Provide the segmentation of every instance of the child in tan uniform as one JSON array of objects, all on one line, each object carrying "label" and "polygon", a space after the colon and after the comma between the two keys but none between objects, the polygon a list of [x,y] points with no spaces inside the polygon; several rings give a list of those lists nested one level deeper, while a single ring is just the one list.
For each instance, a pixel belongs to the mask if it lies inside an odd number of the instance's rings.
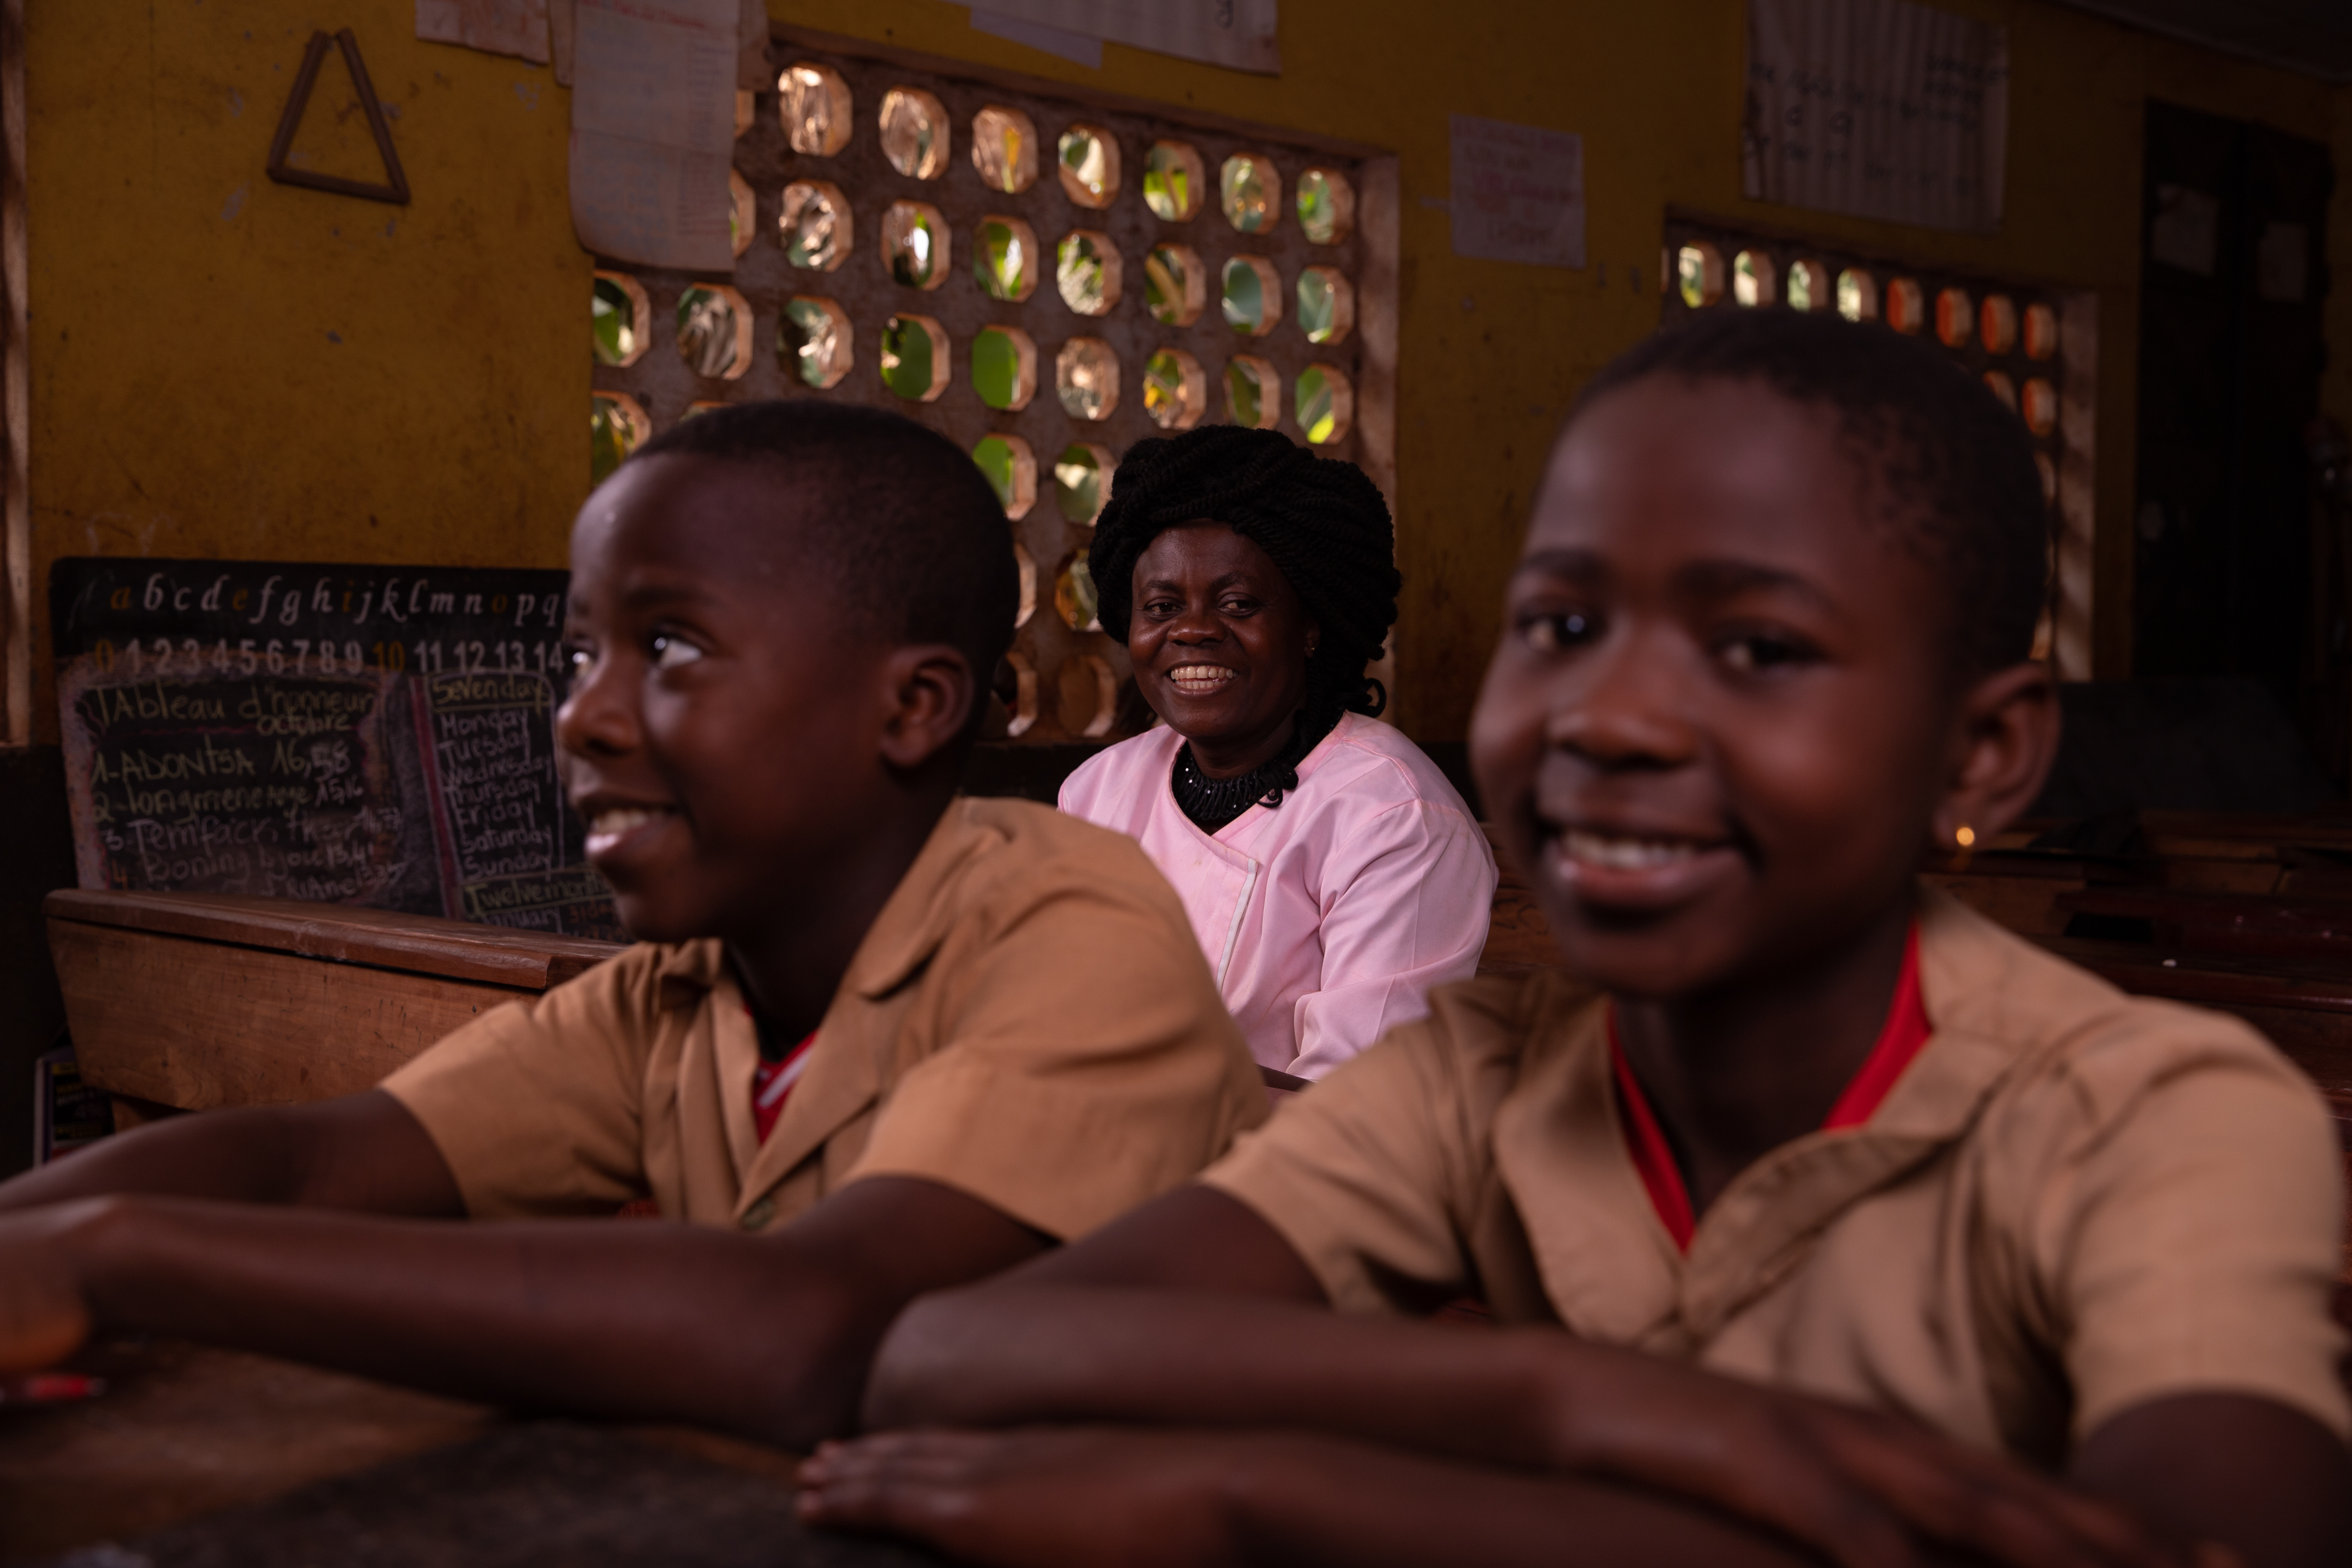
[{"label": "child in tan uniform", "polygon": [[[0,1371],[43,1365],[96,1328],[165,1331],[540,1408],[696,1421],[793,1443],[843,1428],[883,1328],[913,1295],[1012,1265],[1182,1182],[1265,1112],[1263,1090],[1172,892],[1133,842],[1025,802],[959,799],[956,785],[1015,615],[1015,564],[1001,507],[963,451],[897,415],[814,402],[741,405],[699,416],[649,444],[591,497],[574,529],[567,636],[576,674],[556,731],[592,858],[640,944],[542,999],[501,1007],[437,1045],[373,1092],[324,1104],[195,1115],[138,1131],[0,1187]],[[676,1224],[550,1223],[650,1198]]]},{"label": "child in tan uniform", "polygon": [[[808,1468],[810,1518],[915,1532],[983,1561],[1554,1562],[1906,1563],[1953,1552],[2025,1564],[2173,1562],[2219,1543],[2255,1568],[2352,1561],[2352,1469],[2329,1300],[2343,1215],[2334,1131],[2309,1083],[2241,1022],[2120,993],[1916,883],[1921,852],[1988,837],[2033,800],[2057,738],[2050,675],[2027,658],[2042,595],[2047,512],[2022,432],[1979,384],[1880,326],[1725,310],[1634,349],[1590,388],[1550,460],[1472,731],[1482,795],[1541,900],[1570,971],[1469,982],[1295,1102],[1193,1185],[1004,1280],[917,1305],[892,1331],[866,1401],[872,1426],[1045,1426],[1045,1431],[894,1433],[827,1452]],[[1507,1326],[1481,1333],[1406,1321],[1471,1291]],[[1053,1428],[1107,1420],[1192,1431]]]}]

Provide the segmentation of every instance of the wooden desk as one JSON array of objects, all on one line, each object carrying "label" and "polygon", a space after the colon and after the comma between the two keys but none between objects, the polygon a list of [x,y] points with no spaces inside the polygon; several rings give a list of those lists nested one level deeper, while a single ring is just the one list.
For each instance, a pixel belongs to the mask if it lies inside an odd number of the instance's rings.
[{"label": "wooden desk", "polygon": [[2053,899],[2087,889],[2133,889],[2147,891],[2308,899],[2352,899],[2352,813],[2235,814],[2145,811],[2132,817],[2081,823],[2032,822],[2020,824],[1969,852],[1930,856],[1922,874],[1976,909],[2027,935],[2063,935],[2069,910],[2053,907]]},{"label": "wooden desk", "polygon": [[181,1110],[301,1102],[361,1091],[444,1036],[499,1003],[544,992],[622,950],[615,944],[352,907],[218,896],[62,890],[45,902],[53,954],[82,1074],[93,1085],[131,1100],[131,1121],[155,1107]]},{"label": "wooden desk", "polygon": [[[225,896],[70,891],[50,893],[46,904],[50,941],[82,1078],[114,1096],[118,1128],[173,1111],[304,1102],[364,1091],[435,1042],[493,1006],[562,984],[624,949],[617,944],[353,907]],[[1296,1092],[1306,1080],[1261,1067],[1268,1089]]]},{"label": "wooden desk", "polygon": [[502,1418],[481,1408],[255,1356],[164,1344],[100,1352],[91,1363],[112,1380],[107,1394],[88,1403],[0,1413],[0,1563],[29,1563],[96,1542],[121,1542],[155,1568],[236,1563],[241,1568],[287,1568],[325,1561],[358,1563],[430,1563],[440,1568],[572,1562],[907,1568],[936,1560],[891,1544],[803,1535],[791,1515],[793,1457],[719,1436],[677,1428],[615,1428]]},{"label": "wooden desk", "polygon": [[2053,904],[2071,922],[2064,930],[2079,932],[2094,921],[2112,929],[2131,928],[2130,937],[2170,949],[2333,962],[2337,973],[2352,973],[2352,900],[2341,896],[2222,893],[2134,887],[2084,887],[2059,894]]}]

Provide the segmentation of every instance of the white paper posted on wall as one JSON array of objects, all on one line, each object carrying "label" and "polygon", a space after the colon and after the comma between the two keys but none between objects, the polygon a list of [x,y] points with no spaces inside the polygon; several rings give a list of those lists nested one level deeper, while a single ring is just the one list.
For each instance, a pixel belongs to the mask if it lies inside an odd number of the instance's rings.
[{"label": "white paper posted on wall", "polygon": [[972,10],[1187,58],[1263,74],[1278,74],[1277,0],[974,0]]},{"label": "white paper posted on wall", "polygon": [[2000,226],[2003,198],[2009,68],[2005,28],[1902,0],[1749,0],[1749,61],[1743,145],[1743,189],[1750,198],[1945,229],[1990,232]]},{"label": "white paper posted on wall", "polygon": [[583,247],[602,256],[647,265],[706,271],[733,271],[730,186],[740,12],[740,0],[576,0],[570,168],[571,202],[575,229]]},{"label": "white paper posted on wall", "polygon": [[1573,133],[1456,114],[1450,121],[1452,182],[1450,200],[1454,253],[1460,256],[1581,268],[1586,258],[1585,207],[1580,136]]},{"label": "white paper posted on wall", "polygon": [[551,56],[549,0],[415,0],[415,36],[422,40],[451,44],[518,58],[538,64],[547,64]]}]

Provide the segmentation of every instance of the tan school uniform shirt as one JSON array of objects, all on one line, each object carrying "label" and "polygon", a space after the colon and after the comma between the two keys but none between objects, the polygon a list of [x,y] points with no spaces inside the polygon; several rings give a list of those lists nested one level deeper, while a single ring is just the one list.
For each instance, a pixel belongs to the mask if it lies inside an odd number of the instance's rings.
[{"label": "tan school uniform shirt", "polygon": [[1475,1291],[1505,1321],[1548,1322],[1737,1376],[1906,1414],[1959,1439],[2050,1464],[2116,1413],[2159,1395],[2206,1390],[2257,1394],[2310,1413],[2341,1436],[2352,1424],[2336,1367],[2343,1344],[2329,1312],[2342,1226],[2342,1173],[2332,1121],[2314,1089],[2273,1047],[2237,1019],[2121,993],[1934,892],[1922,892],[1920,978],[1933,1036],[1864,1126],[1796,1139],[1744,1171],[1699,1219],[1687,1256],[1675,1249],[1633,1166],[1612,1086],[1603,998],[1560,973],[1477,980],[1433,993],[1433,1011],[1297,1099],[1202,1178],[1256,1210],[1294,1245],[1343,1311],[1414,1311]]},{"label": "tan school uniform shirt", "polygon": [[959,1189],[1058,1239],[1076,1236],[1186,1180],[1266,1113],[1255,1063],[1223,1005],[1176,896],[1134,842],[1029,802],[961,798],[951,805],[858,948],[770,1138],[758,1140],[751,1095],[759,1054],[754,1024],[717,940],[637,946],[539,999],[508,1004],[445,1039],[383,1081],[436,1141],[476,1217],[598,1213],[650,1194],[666,1216],[760,1232],[785,1223],[854,1179],[884,1174],[925,1178]]}]

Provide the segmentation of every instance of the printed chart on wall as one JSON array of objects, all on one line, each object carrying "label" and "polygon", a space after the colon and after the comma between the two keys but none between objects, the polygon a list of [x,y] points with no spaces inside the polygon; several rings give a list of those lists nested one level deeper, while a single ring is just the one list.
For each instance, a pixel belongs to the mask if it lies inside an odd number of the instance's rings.
[{"label": "printed chart on wall", "polygon": [[89,889],[197,891],[349,903],[569,934],[622,939],[607,890],[583,859],[583,829],[566,805],[556,767],[551,720],[567,684],[560,637],[567,574],[556,571],[408,569],[296,563],[67,558],[52,566],[50,590],[59,705],[81,886]]}]

